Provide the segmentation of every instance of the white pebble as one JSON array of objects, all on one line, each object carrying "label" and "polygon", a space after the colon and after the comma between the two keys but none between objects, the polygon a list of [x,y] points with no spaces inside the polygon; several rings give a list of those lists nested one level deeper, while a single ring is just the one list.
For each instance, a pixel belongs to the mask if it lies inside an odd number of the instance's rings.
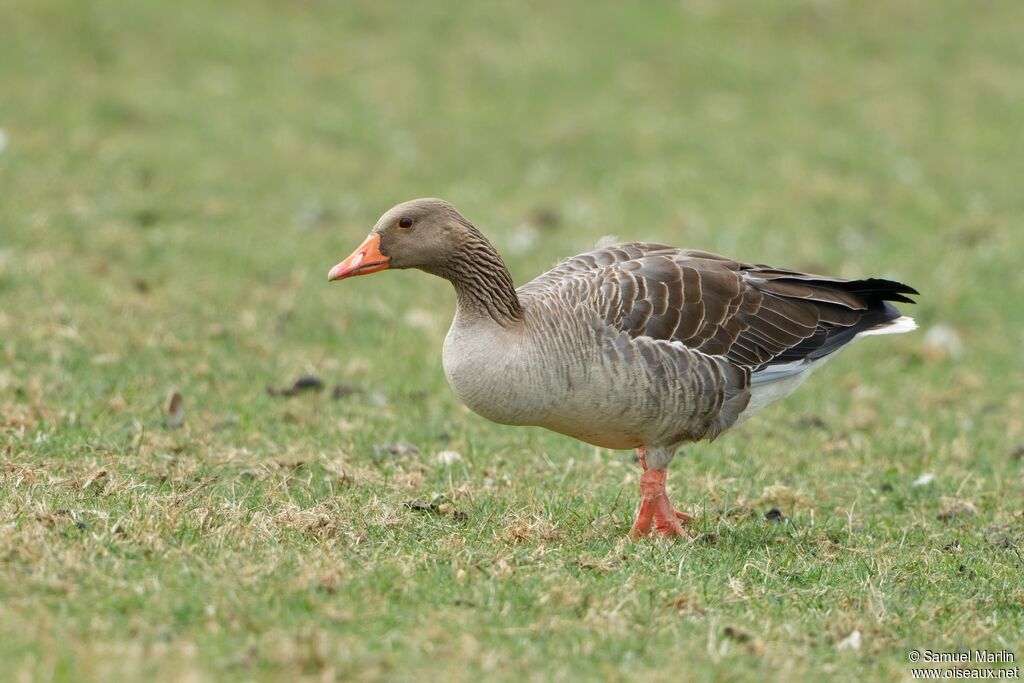
[{"label": "white pebble", "polygon": [[844,650],[848,649],[853,650],[858,650],[861,648],[862,638],[859,630],[854,630],[837,644],[837,650]]},{"label": "white pebble", "polygon": [[920,487],[925,486],[929,484],[934,481],[935,477],[934,473],[927,472],[922,474],[914,481],[912,485],[916,487]]},{"label": "white pebble", "polygon": [[439,451],[436,456],[437,462],[443,465],[451,465],[462,460],[462,456],[459,452],[450,450]]},{"label": "white pebble", "polygon": [[964,347],[963,341],[955,328],[942,322],[931,327],[924,336],[924,342],[925,346],[947,353],[951,358],[957,358],[963,355]]}]

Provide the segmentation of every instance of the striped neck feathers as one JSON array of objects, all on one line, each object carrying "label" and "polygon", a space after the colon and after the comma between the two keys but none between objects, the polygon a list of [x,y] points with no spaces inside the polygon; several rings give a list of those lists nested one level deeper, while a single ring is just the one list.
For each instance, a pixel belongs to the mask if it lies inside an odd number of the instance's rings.
[{"label": "striped neck feathers", "polygon": [[505,326],[522,319],[522,308],[512,278],[504,261],[487,238],[475,226],[465,222],[466,238],[460,242],[457,248],[443,264],[425,269],[429,272],[449,280],[456,289],[458,311],[472,315],[489,317],[500,325]]}]

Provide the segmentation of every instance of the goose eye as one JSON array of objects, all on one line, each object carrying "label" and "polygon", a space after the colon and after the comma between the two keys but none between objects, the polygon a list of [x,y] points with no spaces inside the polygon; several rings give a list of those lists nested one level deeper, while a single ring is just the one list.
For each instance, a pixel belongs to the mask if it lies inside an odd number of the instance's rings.
[{"label": "goose eye", "polygon": [[408,228],[412,227],[413,223],[413,219],[409,217],[402,217],[398,222],[399,227],[404,228]]}]

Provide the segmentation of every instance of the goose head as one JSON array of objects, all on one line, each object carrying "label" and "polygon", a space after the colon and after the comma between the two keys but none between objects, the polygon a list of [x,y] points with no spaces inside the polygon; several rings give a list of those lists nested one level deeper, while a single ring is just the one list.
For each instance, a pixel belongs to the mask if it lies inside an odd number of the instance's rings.
[{"label": "goose head", "polygon": [[368,236],[351,255],[332,268],[328,275],[329,282],[359,275],[364,275],[388,269],[416,268],[435,273],[443,271],[450,260],[456,256],[476,230],[450,203],[434,198],[422,198],[401,203],[390,209],[381,216]]}]

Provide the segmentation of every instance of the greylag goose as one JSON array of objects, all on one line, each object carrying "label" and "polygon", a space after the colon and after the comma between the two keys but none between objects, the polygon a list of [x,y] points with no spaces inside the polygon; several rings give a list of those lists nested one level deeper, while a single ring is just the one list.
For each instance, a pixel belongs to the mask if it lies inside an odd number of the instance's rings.
[{"label": "greylag goose", "polygon": [[680,444],[720,436],[769,404],[788,395],[817,368],[852,341],[862,336],[907,332],[917,326],[888,302],[915,303],[905,295],[918,293],[907,285],[883,279],[842,280],[737,261],[711,253],[642,242],[618,244],[575,256],[517,289],[502,258],[484,235],[448,202],[427,198],[401,203],[385,213],[355,252],[328,272],[330,281],[397,268],[417,268],[451,281],[457,297],[457,310],[443,347],[443,366],[451,388],[466,407],[500,424],[540,426],[606,449],[635,449],[641,468],[641,502],[630,534],[637,539],[656,531],[667,536],[681,536],[691,515],[675,510],[665,494],[666,471]]}]

